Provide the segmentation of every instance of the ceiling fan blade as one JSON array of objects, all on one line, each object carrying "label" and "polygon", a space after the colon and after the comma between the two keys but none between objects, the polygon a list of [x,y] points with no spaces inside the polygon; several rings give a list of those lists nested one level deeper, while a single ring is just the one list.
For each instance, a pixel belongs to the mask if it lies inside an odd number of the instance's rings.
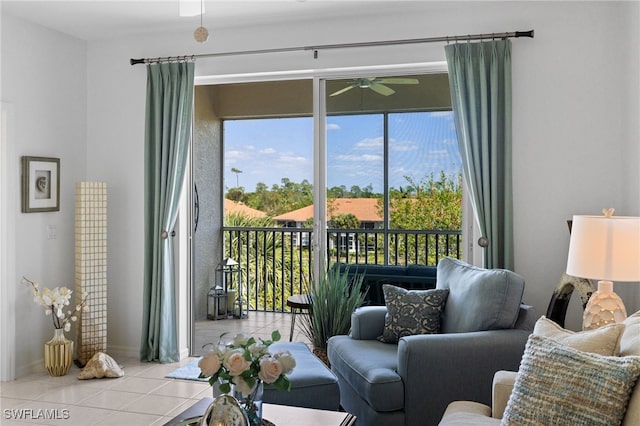
[{"label": "ceiling fan blade", "polygon": [[390,84],[419,84],[419,80],[418,79],[410,78],[381,78],[379,79],[375,79],[374,81],[375,83]]},{"label": "ceiling fan blade", "polygon": [[392,89],[384,85],[374,82],[369,87],[369,88],[378,93],[385,96],[388,96],[396,92]]},{"label": "ceiling fan blade", "polygon": [[357,84],[353,84],[337,91],[329,95],[332,96],[336,96],[346,92],[354,88],[355,87],[357,87]]}]

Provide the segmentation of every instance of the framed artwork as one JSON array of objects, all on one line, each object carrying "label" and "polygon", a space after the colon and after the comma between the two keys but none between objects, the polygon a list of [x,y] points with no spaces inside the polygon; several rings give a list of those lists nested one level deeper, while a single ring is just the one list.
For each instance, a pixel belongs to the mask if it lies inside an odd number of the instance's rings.
[{"label": "framed artwork", "polygon": [[59,198],[60,190],[60,158],[22,156],[22,213],[59,211],[60,207],[60,202]]}]

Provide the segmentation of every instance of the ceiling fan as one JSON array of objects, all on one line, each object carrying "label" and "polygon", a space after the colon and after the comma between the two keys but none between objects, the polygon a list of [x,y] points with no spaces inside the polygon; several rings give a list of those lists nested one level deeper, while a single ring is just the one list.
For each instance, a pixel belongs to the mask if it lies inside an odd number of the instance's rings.
[{"label": "ceiling fan", "polygon": [[358,78],[354,80],[352,84],[333,93],[329,96],[336,96],[346,92],[354,88],[370,89],[382,95],[387,96],[391,95],[396,92],[386,85],[400,84],[404,85],[411,84],[409,85],[419,84],[418,79],[410,78],[388,77],[390,78]]}]

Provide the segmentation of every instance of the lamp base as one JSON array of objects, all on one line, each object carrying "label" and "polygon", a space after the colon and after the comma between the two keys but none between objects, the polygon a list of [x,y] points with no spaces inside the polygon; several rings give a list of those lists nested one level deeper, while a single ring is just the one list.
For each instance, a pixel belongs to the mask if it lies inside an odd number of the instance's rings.
[{"label": "lamp base", "polygon": [[620,298],[613,290],[613,283],[610,281],[598,281],[598,290],[592,294],[585,308],[583,318],[583,330],[592,330],[608,324],[619,323],[625,320],[627,316],[625,306]]}]

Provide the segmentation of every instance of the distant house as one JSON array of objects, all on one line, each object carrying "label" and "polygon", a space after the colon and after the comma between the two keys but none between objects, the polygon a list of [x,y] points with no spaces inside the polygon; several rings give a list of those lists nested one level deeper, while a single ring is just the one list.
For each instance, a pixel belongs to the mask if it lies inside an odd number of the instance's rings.
[{"label": "distant house", "polygon": [[254,209],[242,203],[227,199],[224,199],[224,209],[225,215],[232,214],[239,214],[251,218],[260,218],[267,217],[266,213],[256,209]]},{"label": "distant house", "polygon": [[[359,220],[361,229],[373,229],[381,227],[383,223],[383,218],[379,210],[378,199],[374,198],[336,198],[327,201],[327,221],[330,222],[332,218],[344,214],[352,214]],[[282,214],[273,218],[279,226],[293,228],[303,228],[305,223],[308,219],[313,217],[313,204],[305,207]],[[358,242],[353,234],[341,233],[336,236],[336,240],[332,239],[329,242],[331,248],[338,246],[345,250],[354,251]],[[309,241],[310,233],[301,233],[300,243],[296,239],[296,245],[309,246]]]}]

